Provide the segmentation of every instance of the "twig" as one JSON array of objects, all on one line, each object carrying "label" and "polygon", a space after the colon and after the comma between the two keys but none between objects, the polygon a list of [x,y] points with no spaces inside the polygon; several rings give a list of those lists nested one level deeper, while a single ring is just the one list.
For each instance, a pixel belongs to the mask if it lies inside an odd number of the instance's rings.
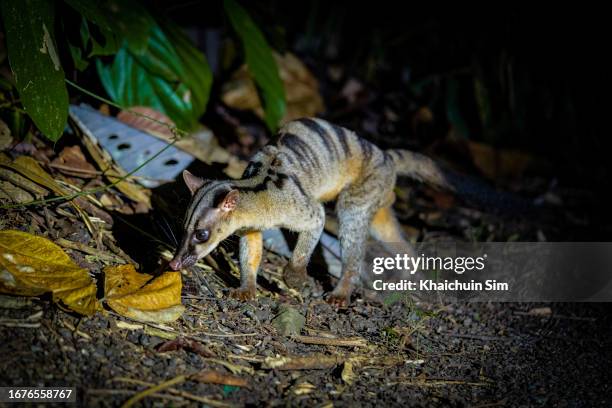
[{"label": "twig", "polygon": [[368,343],[365,339],[357,337],[355,338],[333,338],[313,336],[308,336],[297,335],[290,337],[294,340],[306,344],[324,345],[329,346],[352,347],[366,347]]},{"label": "twig", "polygon": [[[212,337],[238,337],[255,336],[259,334],[260,333],[221,333],[203,332],[199,332],[196,334]],[[194,339],[196,339],[197,340],[198,339],[194,337]]]},{"label": "twig", "polygon": [[[86,390],[86,394],[97,395],[128,395],[133,394],[133,391],[128,390],[116,389],[90,389]],[[155,393],[149,396],[153,397],[170,400],[180,402],[184,402],[185,398],[184,397],[167,394]]]},{"label": "twig", "polygon": [[497,336],[475,335],[465,334],[461,334],[444,332],[440,334],[451,337],[453,337],[469,339],[487,341],[512,341],[513,339],[512,338]]},{"label": "twig", "polygon": [[388,386],[393,385],[410,385],[428,387],[432,387],[448,385],[458,385],[481,386],[489,386],[492,384],[480,382],[472,382],[460,380],[407,380],[405,381],[400,381],[388,382],[384,384]]},{"label": "twig", "polygon": [[102,260],[106,260],[112,262],[121,263],[125,263],[126,261],[118,256],[110,253],[101,252],[98,250],[81,243],[67,240],[63,238],[57,238],[55,241],[57,244],[63,247],[75,250],[91,255],[96,256]]},{"label": "twig", "polygon": [[179,384],[186,381],[189,378],[185,375],[180,375],[171,379],[158,384],[142,391],[138,393],[126,401],[122,406],[122,408],[128,408],[132,406],[141,400],[164,389],[168,388],[176,384]]},{"label": "twig", "polygon": [[39,323],[41,322],[33,323],[28,323],[21,321],[11,321],[12,319],[8,320],[0,320],[0,325],[8,327],[29,328],[39,328],[41,324]]},{"label": "twig", "polygon": [[[174,388],[168,388],[166,391],[171,394],[178,395],[191,400],[200,402],[215,407],[231,407],[231,405],[220,401],[215,400],[205,397],[198,396],[184,391],[178,390]],[[125,377],[116,377],[111,380],[122,382],[134,384],[144,386],[152,386],[155,384],[148,382],[144,381]]]},{"label": "twig", "polygon": [[[94,170],[82,169],[74,167],[53,163],[48,163],[46,164],[48,167],[55,168],[61,170],[71,171],[71,172],[84,174],[85,175],[101,175],[111,177],[121,177],[121,175],[117,173],[108,170],[106,171]],[[151,180],[151,178],[142,176],[133,175],[132,178],[137,179]],[[171,180],[164,179],[160,181],[170,182]],[[154,179],[158,181],[161,179]]]}]

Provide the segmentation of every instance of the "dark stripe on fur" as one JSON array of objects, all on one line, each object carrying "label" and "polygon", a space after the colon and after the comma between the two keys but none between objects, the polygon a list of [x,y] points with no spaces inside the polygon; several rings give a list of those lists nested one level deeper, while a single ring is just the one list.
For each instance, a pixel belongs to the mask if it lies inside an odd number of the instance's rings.
[{"label": "dark stripe on fur", "polygon": [[307,161],[311,167],[316,168],[320,167],[318,159],[315,151],[306,143],[297,136],[290,133],[285,133],[280,140],[281,144],[291,150],[295,153],[300,157],[302,161]]},{"label": "dark stripe on fur", "polygon": [[314,120],[309,118],[304,118],[299,120],[299,122],[318,135],[326,149],[330,154],[331,158],[335,158],[339,157],[337,149],[333,141],[329,141],[329,136],[325,129],[318,123]]},{"label": "dark stripe on fur", "polygon": [[263,165],[263,163],[259,162],[250,162],[245,170],[242,175],[241,179],[245,179],[257,176]]},{"label": "dark stripe on fur", "polygon": [[340,142],[342,146],[344,153],[345,157],[348,157],[351,153],[350,147],[347,140],[347,136],[345,131],[346,130],[338,126],[331,124],[330,124],[332,129],[335,133],[337,138]]}]

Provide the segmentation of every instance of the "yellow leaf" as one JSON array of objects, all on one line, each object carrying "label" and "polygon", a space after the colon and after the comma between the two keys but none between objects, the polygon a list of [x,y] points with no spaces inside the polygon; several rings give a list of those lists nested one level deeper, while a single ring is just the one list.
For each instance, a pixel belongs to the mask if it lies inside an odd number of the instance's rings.
[{"label": "yellow leaf", "polygon": [[180,272],[167,272],[158,277],[154,277],[150,275],[138,273],[131,264],[105,268],[105,298],[108,305],[118,313],[135,320],[149,322],[168,322],[176,320],[183,313],[184,309],[181,303],[181,292],[182,284]]},{"label": "yellow leaf", "polygon": [[67,195],[66,191],[60,187],[58,183],[38,164],[38,162],[31,157],[27,156],[20,156],[13,161],[12,163],[4,165],[17,171],[29,179],[39,184],[48,188],[58,195]]},{"label": "yellow leaf", "polygon": [[94,280],[89,276],[88,271],[76,265],[66,253],[57,245],[45,238],[14,230],[0,231],[0,292],[18,295],[34,296],[52,292],[54,302],[60,301],[68,308],[84,315],[91,315],[101,308],[96,296],[96,286]]}]

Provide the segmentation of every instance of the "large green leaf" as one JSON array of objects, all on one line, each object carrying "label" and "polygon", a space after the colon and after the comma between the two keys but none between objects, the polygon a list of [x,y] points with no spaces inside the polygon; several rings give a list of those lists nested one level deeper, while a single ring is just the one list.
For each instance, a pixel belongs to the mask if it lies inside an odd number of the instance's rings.
[{"label": "large green leaf", "polygon": [[147,50],[141,54],[134,53],[131,47],[126,44],[119,50],[111,66],[105,66],[97,60],[98,72],[105,90],[114,101],[124,106],[149,106],[167,114],[182,129],[193,129],[197,124],[197,120],[205,110],[208,98],[212,76],[205,58],[179,31],[170,30],[172,34],[167,36],[161,28],[156,25],[149,38]]},{"label": "large green leaf", "polygon": [[243,7],[234,0],[224,0],[224,5],[226,12],[233,27],[243,43],[246,61],[249,70],[262,95],[266,124],[272,131],[276,130],[279,122],[285,114],[286,104],[283,84],[280,78],[278,68],[270,47],[261,32]]},{"label": "large green leaf", "polygon": [[185,83],[191,91],[191,100],[194,113],[198,116],[205,112],[211,89],[213,76],[206,58],[192,43],[179,27],[171,23],[167,22],[162,26],[169,40],[174,46],[179,57],[183,65],[184,73],[183,79]]},{"label": "large green leaf", "polygon": [[60,63],[53,36],[54,19],[53,2],[49,0],[1,0],[0,4],[4,23],[10,65],[14,75],[21,101],[26,111],[43,134],[53,141],[58,140],[62,133],[67,119],[68,109],[68,96],[64,79],[64,72]]}]

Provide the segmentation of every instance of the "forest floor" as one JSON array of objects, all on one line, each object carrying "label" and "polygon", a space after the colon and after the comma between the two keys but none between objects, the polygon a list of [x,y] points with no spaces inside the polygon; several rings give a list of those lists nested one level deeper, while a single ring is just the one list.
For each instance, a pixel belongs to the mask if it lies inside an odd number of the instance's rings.
[{"label": "forest floor", "polygon": [[[0,368],[2,385],[39,386],[72,386],[77,388],[79,406],[118,406],[140,391],[180,376],[203,373],[225,384],[203,383],[187,378],[142,400],[144,406],[241,406],[245,405],[358,406],[434,406],[477,407],[510,406],[609,407],[612,402],[610,373],[612,350],[609,307],[592,304],[538,304],[480,303],[436,305],[416,305],[401,301],[385,306],[356,300],[348,309],[337,311],[320,299],[308,299],[298,302],[289,298],[264,296],[247,303],[226,298],[214,299],[184,292],[186,311],[179,321],[165,326],[148,326],[127,321],[110,313],[83,319],[62,311],[45,300],[35,300],[19,309],[0,309],[0,322],[23,321],[34,323],[31,327],[8,327],[0,324]],[[271,322],[281,304],[290,304],[306,317],[305,332],[313,337],[347,341],[345,345],[304,344],[301,340],[278,335]]]},{"label": "forest floor", "polygon": [[[0,297],[0,382],[5,386],[76,386],[79,406],[117,406],[156,384],[165,387],[140,401],[145,406],[242,406],[246,405],[357,406],[438,406],[475,407],[516,406],[611,407],[612,323],[609,304],[420,303],[404,297],[381,303],[365,300],[357,293],[349,307],[337,310],[324,301],[324,290],[319,280],[313,293],[305,296],[283,290],[276,284],[286,259],[266,250],[258,299],[249,303],[228,298],[227,289],[238,284],[232,245],[217,258],[219,271],[196,269],[184,272],[182,298],[185,311],[177,321],[164,324],[142,324],[125,318],[108,309],[87,319],[62,310],[45,297],[27,298]],[[51,237],[66,237],[74,241],[87,235],[85,226],[75,217],[67,220],[61,205],[46,209],[15,209],[4,212],[3,229],[20,229]],[[145,225],[155,225],[155,215],[136,216],[130,234],[114,227],[118,246],[125,244],[125,251],[140,262],[157,258],[155,244],[141,237]],[[301,337],[281,336],[273,323],[281,307],[289,307],[306,318]],[[448,210],[433,217],[431,210],[423,223],[437,222],[434,235],[465,229],[465,213]],[[475,229],[500,232],[525,234],[524,226],[484,217]],[[76,249],[65,249],[68,254],[100,280],[103,262]],[[410,220],[406,204],[402,198],[397,206],[401,219]],[[212,291],[202,285],[204,278]],[[406,227],[407,235],[416,228]]]}]

